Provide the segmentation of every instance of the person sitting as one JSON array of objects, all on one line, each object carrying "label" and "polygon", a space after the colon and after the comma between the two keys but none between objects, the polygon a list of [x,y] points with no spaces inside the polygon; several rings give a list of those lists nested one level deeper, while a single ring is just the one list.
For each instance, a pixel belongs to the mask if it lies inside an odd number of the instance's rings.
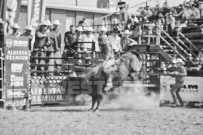
[{"label": "person sitting", "polygon": [[190,18],[192,14],[192,10],[190,9],[189,5],[185,5],[184,9],[176,16],[181,16],[182,19],[189,19]]},{"label": "person sitting", "polygon": [[191,17],[189,18],[193,18],[196,19],[200,18],[200,11],[197,7],[196,9],[196,5],[194,4],[193,4],[191,9],[192,11]]},{"label": "person sitting", "polygon": [[129,30],[125,30],[124,33],[124,35],[121,39],[121,45],[123,49],[124,53],[125,52],[129,51],[131,46],[133,45],[137,45],[137,42],[130,38],[129,39],[130,31]]}]

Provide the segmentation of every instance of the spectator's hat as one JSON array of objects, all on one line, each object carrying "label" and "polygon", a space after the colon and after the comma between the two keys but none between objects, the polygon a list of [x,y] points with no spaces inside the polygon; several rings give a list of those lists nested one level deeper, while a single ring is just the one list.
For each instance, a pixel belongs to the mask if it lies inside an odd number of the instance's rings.
[{"label": "spectator's hat", "polygon": [[174,64],[178,63],[177,62],[176,58],[174,58],[170,61]]},{"label": "spectator's hat", "polygon": [[55,25],[61,25],[62,23],[58,20],[56,20],[52,23]]},{"label": "spectator's hat", "polygon": [[188,57],[192,57],[192,54],[188,54]]},{"label": "spectator's hat", "polygon": [[183,65],[186,63],[181,59],[179,57],[177,60],[177,63],[181,63]]},{"label": "spectator's hat", "polygon": [[82,32],[83,30],[84,29],[80,26],[76,28],[76,30]]},{"label": "spectator's hat", "polygon": [[130,35],[131,34],[129,30],[125,30],[124,33],[124,35]]},{"label": "spectator's hat", "polygon": [[120,31],[116,28],[114,28],[113,31],[113,33],[120,33]]},{"label": "spectator's hat", "polygon": [[14,28],[19,29],[20,27],[16,22],[13,27]]},{"label": "spectator's hat", "polygon": [[34,28],[30,25],[27,25],[24,29],[24,30],[28,30],[32,31],[33,29]]},{"label": "spectator's hat", "polygon": [[52,26],[52,24],[50,20],[46,20],[47,26]]},{"label": "spectator's hat", "polygon": [[87,27],[86,31],[91,32],[93,32],[93,28],[91,27]]},{"label": "spectator's hat", "polygon": [[2,18],[0,18],[0,24],[4,24],[4,20],[3,22]]},{"label": "spectator's hat", "polygon": [[39,23],[39,26],[48,26],[46,22],[47,21],[41,21],[43,22]]},{"label": "spectator's hat", "polygon": [[105,32],[107,31],[105,27],[101,27],[100,31]]}]

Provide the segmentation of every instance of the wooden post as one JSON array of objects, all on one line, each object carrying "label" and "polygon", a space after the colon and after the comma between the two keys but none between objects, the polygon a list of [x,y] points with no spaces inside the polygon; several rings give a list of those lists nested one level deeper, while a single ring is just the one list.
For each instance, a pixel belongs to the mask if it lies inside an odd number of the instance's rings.
[{"label": "wooden post", "polygon": [[138,37],[139,35],[138,40],[138,45],[141,45],[142,43],[142,26],[143,25],[139,24],[139,32]]}]

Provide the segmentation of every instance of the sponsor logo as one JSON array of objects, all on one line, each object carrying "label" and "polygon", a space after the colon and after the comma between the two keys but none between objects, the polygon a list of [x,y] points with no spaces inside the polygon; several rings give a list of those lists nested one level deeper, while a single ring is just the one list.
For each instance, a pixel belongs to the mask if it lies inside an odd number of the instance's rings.
[{"label": "sponsor logo", "polygon": [[13,42],[12,39],[7,39],[6,41],[6,45],[9,49],[10,48],[13,46]]},{"label": "sponsor logo", "polygon": [[11,72],[14,73],[21,73],[23,69],[23,63],[12,63],[11,66]]},{"label": "sponsor logo", "polygon": [[24,78],[21,76],[11,75],[10,77],[11,85],[9,86],[13,86],[18,87],[24,86],[23,82],[24,84]]},{"label": "sponsor logo", "polygon": [[21,98],[25,97],[25,91],[27,90],[23,89],[19,89],[14,91],[11,89],[10,88],[7,92],[7,98]]}]

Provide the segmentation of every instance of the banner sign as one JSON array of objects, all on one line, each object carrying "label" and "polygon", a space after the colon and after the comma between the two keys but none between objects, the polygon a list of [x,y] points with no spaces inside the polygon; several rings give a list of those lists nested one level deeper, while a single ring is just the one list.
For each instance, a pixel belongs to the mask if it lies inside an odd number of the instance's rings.
[{"label": "banner sign", "polygon": [[18,38],[11,36],[9,36],[5,38],[6,45],[5,48],[5,52],[4,79],[5,87],[6,99],[5,97],[6,102],[6,106],[10,105],[14,106],[21,107],[25,105],[25,94],[28,92],[29,88],[29,56],[28,39],[26,38],[21,38],[23,37]]},{"label": "banner sign", "polygon": [[[186,76],[184,85],[180,92],[180,95],[183,101],[190,102],[203,102],[203,77],[187,77]],[[160,77],[161,85],[161,91],[160,100],[163,101],[168,101],[172,102],[173,101],[172,98],[170,91],[170,90],[175,83],[175,78],[170,76],[162,76]]]},{"label": "banner sign", "polygon": [[35,27],[37,27],[40,22],[42,19],[42,17],[44,13],[45,3],[44,5],[44,0],[32,0],[31,7],[32,8],[27,10],[31,10],[31,25]]}]

